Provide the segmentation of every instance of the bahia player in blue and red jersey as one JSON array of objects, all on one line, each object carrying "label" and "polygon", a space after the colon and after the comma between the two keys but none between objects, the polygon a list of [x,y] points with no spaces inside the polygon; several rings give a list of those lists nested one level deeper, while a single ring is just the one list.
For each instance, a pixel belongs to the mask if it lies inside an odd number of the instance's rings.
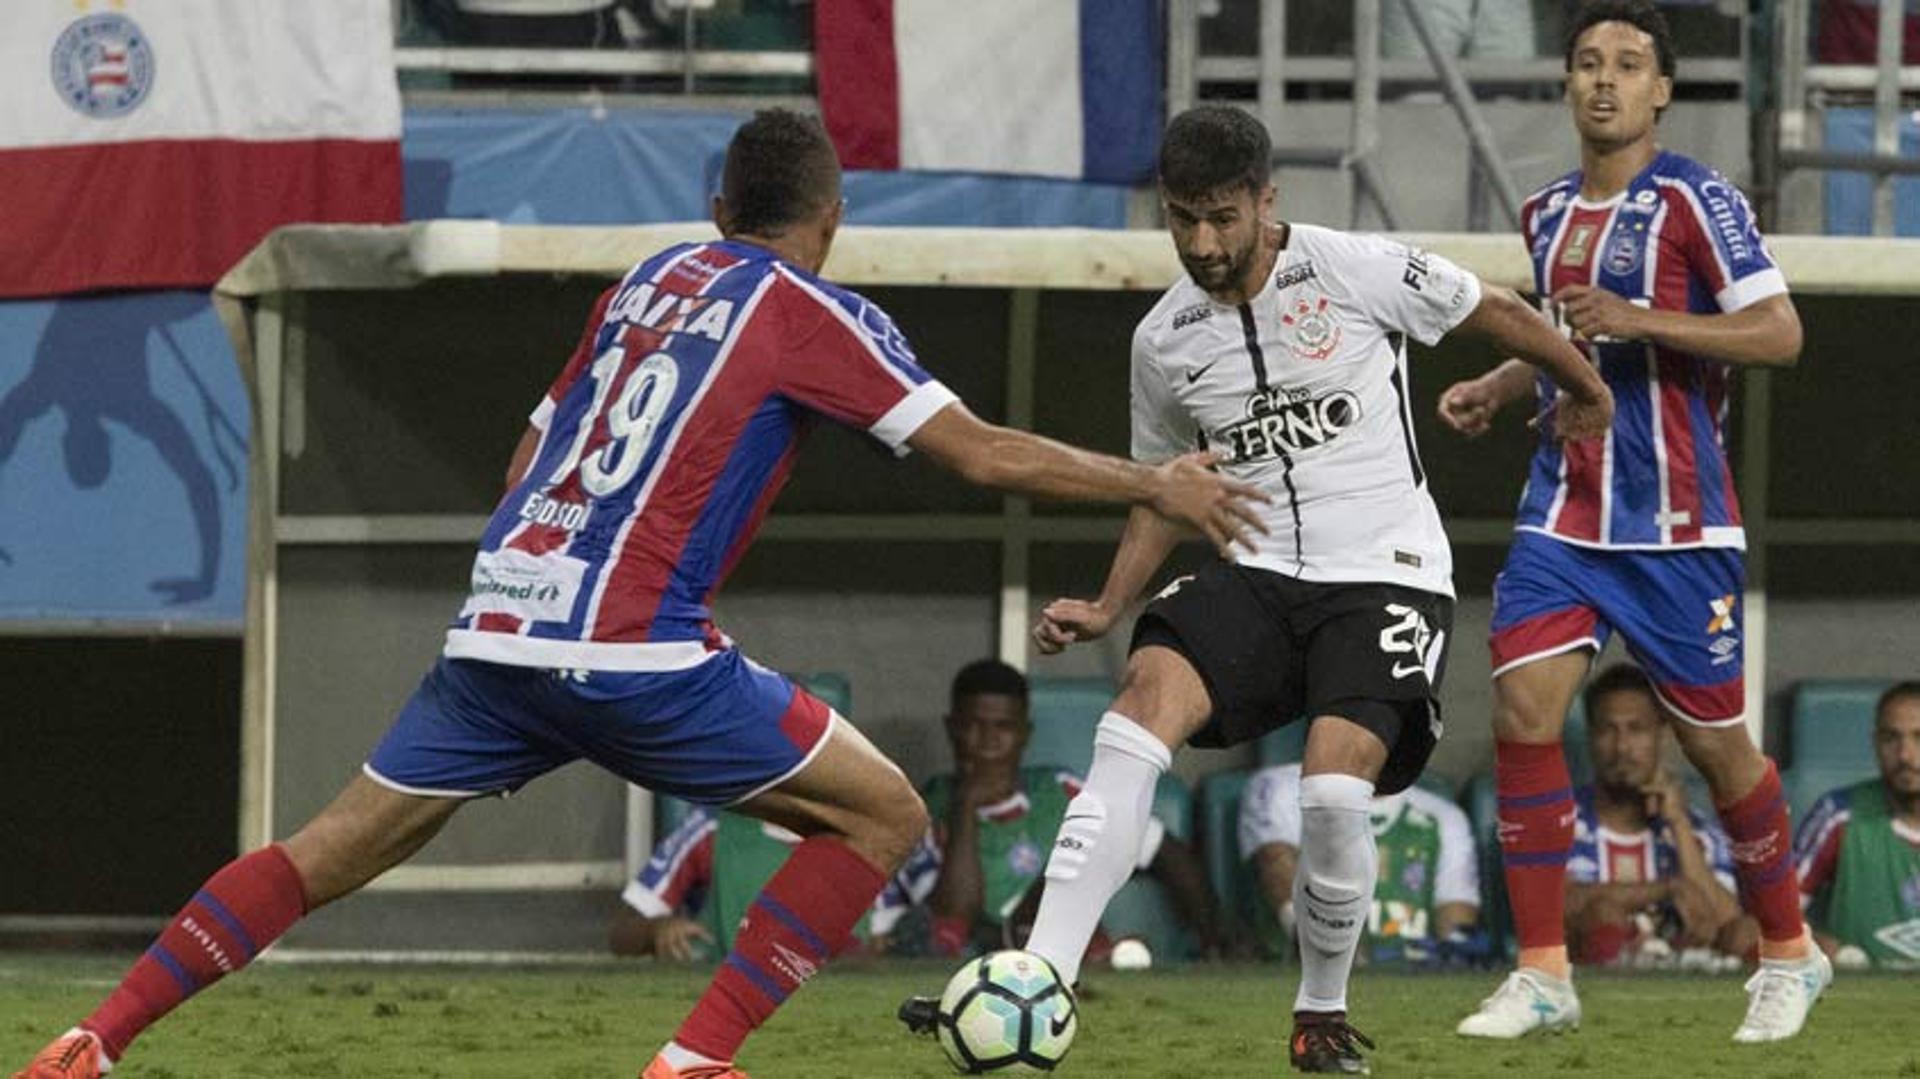
[{"label": "bahia player in blue and red jersey", "polygon": [[289,839],[245,855],[211,877],[98,1009],[36,1057],[16,1079],[90,1079],[106,1071],[136,1036],[182,1001],[251,960],[305,914],[349,893],[420,849],[467,799],[510,791],[576,758],[590,760],[628,781],[775,823],[802,837],[743,918],[731,952],[677,1034],[647,1066],[643,1079],[734,1079],[737,1047],[850,939],[853,926],[928,830],[927,810],[904,774],[828,707],[783,677],[746,659],[712,624],[708,604],[782,487],[805,427],[820,417],[861,429],[899,453],[915,448],[974,482],[1036,496],[1143,503],[1227,546],[1257,531],[1254,490],[1222,478],[1197,454],[1152,469],[979,421],[920,366],[906,340],[880,307],[818,278],[841,219],[840,167],[818,121],[776,109],[756,115],[731,140],[714,216],[722,241],[676,246],[642,262],[598,302],[578,349],[538,408],[509,468],[509,491],[491,520],[474,563],[470,593],[435,665],[365,765],[336,800]]},{"label": "bahia player in blue and red jersey", "polygon": [[[1462,1035],[1503,1038],[1577,1026],[1580,1015],[1566,950],[1563,895],[1575,808],[1560,740],[1564,716],[1594,657],[1616,631],[1647,674],[1686,754],[1707,778],[1733,850],[1742,903],[1762,927],[1761,960],[1736,1042],[1772,1041],[1796,1034],[1832,971],[1806,932],[1796,897],[1786,805],[1776,769],[1746,733],[1742,661],[1743,531],[1723,438],[1730,367],[1792,365],[1803,339],[1797,314],[1742,194],[1716,170],[1657,146],[1657,116],[1671,99],[1674,59],[1664,18],[1647,0],[1605,0],[1582,5],[1568,36],[1566,94],[1582,144],[1581,167],[1527,199],[1521,219],[1539,294],[1600,370],[1618,405],[1604,439],[1559,443],[1543,438],[1534,455],[1508,559],[1495,584],[1492,641],[1500,837],[1521,951],[1518,971],[1458,1029]],[[1442,421],[1471,436],[1484,431],[1502,406],[1527,396],[1535,381],[1526,366],[1511,361],[1483,377],[1450,387],[1440,400]],[[1557,407],[1550,387],[1540,387],[1540,415]]]}]

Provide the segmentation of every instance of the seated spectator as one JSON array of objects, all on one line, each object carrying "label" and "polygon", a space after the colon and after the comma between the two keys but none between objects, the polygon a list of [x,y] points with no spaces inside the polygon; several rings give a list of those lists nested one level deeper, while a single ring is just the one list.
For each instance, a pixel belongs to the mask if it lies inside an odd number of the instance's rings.
[{"label": "seated spectator", "polygon": [[[889,942],[890,950],[954,956],[1018,945],[1030,927],[1045,866],[1069,801],[1080,790],[1081,778],[1051,766],[1024,766],[1023,755],[1031,732],[1026,678],[1009,665],[984,659],[962,669],[953,680],[945,726],[955,761],[954,773],[932,777],[921,789],[933,821],[932,834],[878,901],[890,920],[920,900],[913,892],[925,887],[925,916],[903,923],[899,939]],[[1183,920],[1207,955],[1220,955],[1226,948],[1213,898],[1195,853],[1153,821],[1136,863],[1165,885]]]},{"label": "seated spectator", "polygon": [[[1442,53],[1453,58],[1531,58],[1536,55],[1535,26],[1532,0],[1421,0],[1421,11]],[[1381,49],[1383,57],[1423,59],[1429,58],[1402,2],[1391,0],[1381,6]]]},{"label": "seated spectator", "polygon": [[[731,951],[734,935],[749,906],[801,838],[777,825],[723,811],[697,808],[655,846],[652,856],[620,896],[627,907],[616,916],[608,937],[613,954],[687,961],[711,959]],[[884,934],[903,911],[897,907],[889,912],[874,910],[855,929],[855,936],[864,941],[876,933]],[[899,895],[924,894],[930,880],[924,886],[900,881]]]},{"label": "seated spectator", "polygon": [[1588,685],[1584,697],[1595,782],[1575,791],[1576,831],[1567,874],[1566,922],[1570,950],[1576,962],[1598,964],[1663,961],[1680,953],[1710,949],[1725,956],[1744,957],[1758,946],[1758,926],[1739,910],[1730,844],[1711,816],[1689,805],[1684,787],[1664,763],[1665,717],[1645,673],[1624,662],[1605,670]]},{"label": "seated spectator", "polygon": [[[1360,955],[1375,961],[1428,959],[1439,954],[1441,941],[1467,946],[1479,917],[1480,892],[1474,842],[1468,817],[1457,805],[1423,788],[1413,787],[1397,795],[1374,797],[1370,818],[1379,858],[1378,880]],[[1266,768],[1252,776],[1240,800],[1239,847],[1243,860],[1252,861],[1262,897],[1288,937],[1292,931],[1292,898],[1301,827],[1299,800],[1301,765],[1290,764]]]},{"label": "seated spectator", "polygon": [[[1877,64],[1879,0],[1821,0],[1818,6],[1815,53],[1818,62],[1826,64]],[[1906,0],[1902,23],[1903,35],[1902,57],[1904,63],[1920,63],[1920,0]]]},{"label": "seated spectator", "polygon": [[1855,966],[1867,959],[1879,964],[1904,965],[1920,963],[1920,681],[1907,681],[1890,688],[1877,703],[1873,738],[1880,777],[1831,791],[1819,800],[1801,825],[1796,844],[1796,861],[1816,938],[1830,954],[1856,948]]}]

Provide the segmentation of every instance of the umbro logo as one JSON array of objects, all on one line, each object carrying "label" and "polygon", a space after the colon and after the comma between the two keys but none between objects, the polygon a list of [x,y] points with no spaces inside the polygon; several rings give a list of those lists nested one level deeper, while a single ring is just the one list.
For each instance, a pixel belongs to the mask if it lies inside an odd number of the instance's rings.
[{"label": "umbro logo", "polygon": [[772,942],[771,947],[774,953],[773,963],[795,983],[805,982],[818,972],[818,966],[811,960],[777,942]]}]

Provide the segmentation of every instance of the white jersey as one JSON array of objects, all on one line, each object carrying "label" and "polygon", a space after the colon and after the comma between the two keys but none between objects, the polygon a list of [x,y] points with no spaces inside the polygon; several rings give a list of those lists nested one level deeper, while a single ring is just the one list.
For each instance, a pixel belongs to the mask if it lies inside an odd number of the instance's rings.
[{"label": "white jersey", "polygon": [[1481,298],[1478,278],[1443,258],[1379,237],[1294,224],[1270,278],[1249,301],[1232,307],[1217,302],[1185,275],[1166,294],[1135,330],[1132,357],[1132,451],[1135,458],[1153,464],[1202,447],[1222,453],[1226,474],[1259,487],[1273,500],[1260,510],[1268,530],[1252,552],[1236,551],[1238,562],[1313,582],[1391,582],[1452,597],[1450,550],[1414,442],[1406,359],[1407,336],[1431,346],[1472,312]]}]

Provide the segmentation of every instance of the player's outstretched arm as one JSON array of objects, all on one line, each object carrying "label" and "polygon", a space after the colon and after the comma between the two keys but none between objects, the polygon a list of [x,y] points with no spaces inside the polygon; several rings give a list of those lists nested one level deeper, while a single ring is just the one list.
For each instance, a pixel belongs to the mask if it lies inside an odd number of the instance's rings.
[{"label": "player's outstretched arm", "polygon": [[1604,288],[1571,284],[1553,295],[1568,326],[1584,337],[1650,341],[1656,345],[1738,366],[1790,367],[1798,362],[1804,333],[1796,308],[1787,294],[1774,295],[1736,311],[1716,314],[1697,314],[1681,311],[1641,307]]},{"label": "player's outstretched arm", "polygon": [[1073,643],[1100,638],[1133,602],[1182,537],[1180,527],[1149,508],[1136,506],[1132,511],[1099,599],[1091,600],[1057,598],[1045,608],[1033,635],[1037,649],[1044,654],[1056,654]]},{"label": "player's outstretched arm", "polygon": [[1482,296],[1474,311],[1458,325],[1460,329],[1488,339],[1502,351],[1546,372],[1563,392],[1552,420],[1557,436],[1570,439],[1602,437],[1610,426],[1613,412],[1613,397],[1593,365],[1565,338],[1516,293],[1506,288],[1482,283]]},{"label": "player's outstretched arm", "polygon": [[1509,359],[1479,377],[1454,383],[1439,398],[1438,411],[1441,421],[1457,432],[1471,438],[1477,437],[1489,430],[1496,415],[1510,404],[1529,395],[1533,386],[1534,370],[1525,360]]},{"label": "player's outstretched arm", "polygon": [[1087,451],[1023,431],[986,423],[957,401],[940,410],[908,439],[910,445],[974,484],[1049,499],[1131,503],[1145,506],[1174,521],[1197,529],[1225,555],[1236,542],[1252,547],[1252,534],[1265,530],[1251,503],[1268,501],[1259,489],[1213,472],[1211,454],[1190,454],[1154,467]]}]

